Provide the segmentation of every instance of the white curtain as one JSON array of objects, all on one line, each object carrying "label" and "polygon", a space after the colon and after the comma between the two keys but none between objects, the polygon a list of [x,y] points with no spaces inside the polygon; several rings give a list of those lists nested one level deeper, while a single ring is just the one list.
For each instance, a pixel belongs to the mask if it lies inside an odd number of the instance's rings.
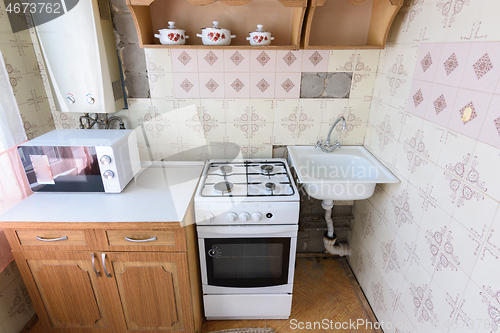
[{"label": "white curtain", "polygon": [[3,58],[1,51],[0,52],[0,128],[0,152],[26,141],[26,135],[24,131],[23,124],[10,82],[6,67]]},{"label": "white curtain", "polygon": [[[24,131],[23,124],[17,104],[15,99],[1,51],[0,52],[0,214],[6,207],[10,207],[12,203],[23,199],[31,194],[19,157],[17,155],[16,146],[27,139]],[[8,242],[2,229],[0,229],[0,271],[2,271],[13,259]]]}]

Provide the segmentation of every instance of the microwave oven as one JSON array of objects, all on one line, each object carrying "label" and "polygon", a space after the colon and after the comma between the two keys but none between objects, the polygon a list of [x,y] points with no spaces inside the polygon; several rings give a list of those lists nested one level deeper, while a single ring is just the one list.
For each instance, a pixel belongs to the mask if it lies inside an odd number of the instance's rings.
[{"label": "microwave oven", "polygon": [[17,148],[27,178],[32,190],[42,192],[93,192],[120,193],[140,170],[140,160],[136,135],[133,130],[122,130],[100,129],[89,130],[83,129],[57,129],[35,138],[20,145]]}]

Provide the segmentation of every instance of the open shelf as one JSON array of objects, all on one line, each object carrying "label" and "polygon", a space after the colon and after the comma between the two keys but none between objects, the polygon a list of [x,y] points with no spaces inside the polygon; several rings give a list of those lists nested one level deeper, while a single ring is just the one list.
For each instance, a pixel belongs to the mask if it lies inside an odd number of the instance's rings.
[{"label": "open shelf", "polygon": [[[130,9],[134,19],[141,47],[146,48],[206,48],[215,49],[219,48],[258,49],[299,49],[301,32],[308,0],[173,0],[127,0],[127,4]],[[232,34],[238,36],[231,41],[231,46],[206,46],[202,44],[202,40],[196,34],[201,34],[201,29],[213,26],[212,21],[217,21],[222,28],[230,29]],[[177,27],[186,31],[188,38],[185,45],[161,45],[154,34],[168,26],[168,21],[174,21]],[[256,30],[258,24],[263,24],[265,30],[271,32],[274,39],[270,46],[250,46],[246,39],[252,31]]]},{"label": "open shelf", "polygon": [[345,49],[384,48],[390,27],[398,11],[403,4],[403,0],[309,0],[307,19],[305,25],[303,43],[302,47],[305,49]]}]

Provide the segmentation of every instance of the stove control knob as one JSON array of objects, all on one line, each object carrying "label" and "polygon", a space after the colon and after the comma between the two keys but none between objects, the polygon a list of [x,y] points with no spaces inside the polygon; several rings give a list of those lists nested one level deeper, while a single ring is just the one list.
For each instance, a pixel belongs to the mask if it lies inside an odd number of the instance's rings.
[{"label": "stove control knob", "polygon": [[239,216],[235,213],[233,212],[229,212],[231,213],[228,213],[226,217],[229,222],[234,222],[238,217]]},{"label": "stove control knob", "polygon": [[246,212],[242,212],[244,213],[240,213],[238,217],[239,217],[239,218],[242,222],[246,222],[246,221],[250,220],[250,214]]},{"label": "stove control knob", "polygon": [[214,215],[211,213],[206,213],[204,217],[205,217],[205,221],[210,222],[214,220]]},{"label": "stove control knob", "polygon": [[262,219],[263,215],[259,212],[256,212],[251,215],[253,216],[251,216],[253,221],[256,222],[260,221]]}]

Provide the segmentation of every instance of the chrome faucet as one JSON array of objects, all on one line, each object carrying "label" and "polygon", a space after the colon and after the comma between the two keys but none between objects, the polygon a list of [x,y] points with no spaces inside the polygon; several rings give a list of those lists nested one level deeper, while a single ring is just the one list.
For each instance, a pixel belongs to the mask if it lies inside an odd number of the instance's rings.
[{"label": "chrome faucet", "polygon": [[342,130],[346,130],[346,121],[344,117],[343,116],[339,116],[330,128],[328,133],[326,142],[324,143],[323,144],[323,140],[319,140],[316,145],[315,147],[320,149],[324,152],[330,153],[331,152],[338,148],[341,148],[340,143],[336,140],[334,145],[331,145],[330,141],[331,137],[331,133],[338,123],[338,122],[342,120]]}]

